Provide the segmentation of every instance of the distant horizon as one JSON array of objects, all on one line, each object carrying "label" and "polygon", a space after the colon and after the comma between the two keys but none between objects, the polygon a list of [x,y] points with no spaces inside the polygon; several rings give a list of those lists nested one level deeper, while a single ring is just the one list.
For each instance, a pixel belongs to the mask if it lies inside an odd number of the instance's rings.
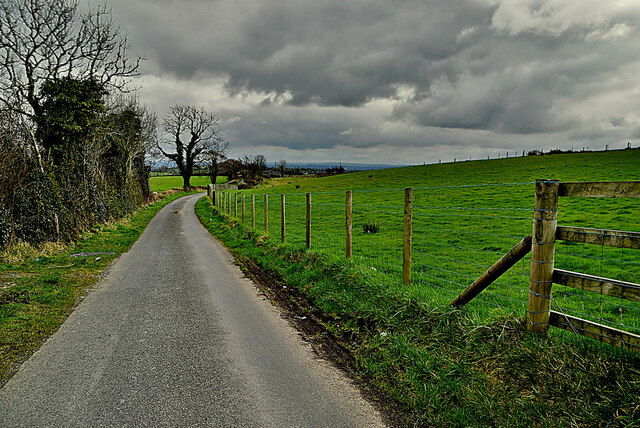
[{"label": "distant horizon", "polygon": [[[498,153],[495,157],[483,157],[473,158],[463,157],[437,161],[408,164],[391,164],[385,163],[363,162],[325,161],[292,162],[286,161],[287,168],[298,168],[323,169],[342,166],[347,170],[358,171],[394,168],[427,165],[465,162],[472,161],[497,160],[523,157],[522,152],[517,153],[515,152],[507,156],[508,151],[503,154]],[[628,146],[620,148],[611,148],[606,145],[604,149],[598,150],[585,147],[584,150],[564,149],[550,149],[546,151],[532,150],[529,151],[525,150],[525,158],[530,152],[539,151],[541,155],[581,153],[593,153],[619,151],[640,149],[640,147]],[[276,168],[276,160],[267,160],[266,164],[268,168]],[[160,167],[154,165],[151,170],[158,173]],[[170,165],[170,162],[163,160],[164,166]],[[562,153],[552,153],[557,150],[562,150]]]}]

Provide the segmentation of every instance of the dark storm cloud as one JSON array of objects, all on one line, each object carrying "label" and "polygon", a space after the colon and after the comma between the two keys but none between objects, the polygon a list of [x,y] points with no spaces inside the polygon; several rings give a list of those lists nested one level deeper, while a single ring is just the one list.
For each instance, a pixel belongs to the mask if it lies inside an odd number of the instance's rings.
[{"label": "dark storm cloud", "polygon": [[[280,0],[179,0],[111,0],[117,18],[128,31],[135,49],[149,59],[144,72],[162,79],[202,84],[213,76],[223,80],[227,99],[216,99],[216,108],[233,121],[227,123],[228,133],[244,144],[265,144],[296,149],[329,148],[345,145],[360,148],[384,143],[398,146],[427,147],[467,144],[476,148],[507,147],[516,135],[529,145],[553,135],[558,146],[589,138],[595,142],[632,138],[640,127],[638,81],[640,50],[640,5],[622,1],[570,0]],[[232,107],[234,99],[251,106],[244,108]]]},{"label": "dark storm cloud", "polygon": [[153,57],[161,72],[171,73],[183,78],[190,78],[200,71],[218,72],[228,76],[227,88],[232,94],[247,91],[290,95],[289,103],[296,105],[307,104],[357,106],[375,98],[389,98],[396,94],[395,84],[414,84],[422,90],[428,89],[431,81],[443,73],[458,73],[457,68],[443,62],[465,48],[470,40],[459,40],[459,33],[467,27],[481,23],[487,24],[491,17],[492,7],[469,1],[390,1],[386,0],[318,1],[314,0],[254,1],[228,2],[153,2],[137,9],[136,15],[144,12],[133,31],[150,46],[154,47]]}]

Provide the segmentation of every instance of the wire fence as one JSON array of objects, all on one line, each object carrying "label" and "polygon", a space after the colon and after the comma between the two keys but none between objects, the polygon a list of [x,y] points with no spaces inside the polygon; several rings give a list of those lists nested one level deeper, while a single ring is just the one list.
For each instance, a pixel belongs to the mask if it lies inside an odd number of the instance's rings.
[{"label": "wire fence", "polygon": [[[413,188],[411,285],[403,288],[417,297],[441,305],[448,304],[523,238],[532,233],[534,183],[515,183]],[[352,260],[384,276],[391,286],[402,287],[403,272],[404,211],[404,189],[353,190],[352,217]],[[560,285],[553,285],[552,310],[589,320],[640,335],[640,302],[590,292]],[[555,267],[635,283],[640,282],[640,252],[636,250],[558,241],[556,245]],[[346,254],[346,200],[344,191],[313,192],[310,197],[310,250],[341,257]],[[640,200],[578,201],[568,200],[560,206],[558,224],[613,228],[640,231]],[[523,316],[529,296],[530,256],[526,256],[469,304],[470,308],[483,316],[492,316],[497,313]],[[251,227],[253,222],[257,233],[266,234],[279,242],[282,237],[282,195],[275,193],[245,193],[245,225]],[[307,193],[287,193],[284,197],[285,227],[285,246],[303,249],[307,244]],[[235,193],[225,193],[218,203],[230,197],[231,203],[226,212],[235,216]]]}]

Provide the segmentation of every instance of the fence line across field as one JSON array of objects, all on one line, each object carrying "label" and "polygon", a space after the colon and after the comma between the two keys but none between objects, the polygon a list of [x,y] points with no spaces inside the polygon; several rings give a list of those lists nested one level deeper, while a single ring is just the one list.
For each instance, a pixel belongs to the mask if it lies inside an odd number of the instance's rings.
[{"label": "fence line across field", "polygon": [[[207,192],[217,210],[239,219],[244,226],[269,235],[271,230],[280,229],[280,241],[289,246],[309,249],[352,259],[406,285],[416,286],[427,295],[442,299],[445,294],[451,299],[463,296],[469,286],[484,287],[469,294],[487,304],[516,313],[526,308],[528,329],[543,332],[552,325],[630,349],[640,349],[636,333],[640,333],[640,285],[624,280],[625,275],[636,281],[640,260],[627,252],[616,256],[611,250],[639,249],[640,232],[632,232],[564,226],[557,226],[558,205],[556,196],[546,194],[544,189],[553,188],[560,196],[583,197],[637,197],[640,192],[637,182],[617,183],[581,183],[560,183],[554,180],[539,180],[535,182],[423,187],[417,188],[293,193],[252,193],[248,194],[214,187]],[[534,207],[479,205],[472,192],[524,185],[529,190],[534,183],[536,187]],[[606,264],[618,266],[621,279],[554,269],[553,256],[556,252],[563,264],[592,266],[599,263],[601,274]],[[584,248],[581,254],[564,241],[603,246],[611,249],[597,254]],[[534,225],[530,254],[522,238],[532,234],[532,220]],[[250,202],[251,217],[249,225],[247,210]],[[556,292],[551,296],[551,284]]]}]

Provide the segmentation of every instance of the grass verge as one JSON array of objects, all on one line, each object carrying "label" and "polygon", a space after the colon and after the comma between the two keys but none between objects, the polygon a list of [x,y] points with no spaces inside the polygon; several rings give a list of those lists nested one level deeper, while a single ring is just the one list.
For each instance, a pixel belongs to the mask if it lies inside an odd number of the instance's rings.
[{"label": "grass verge", "polygon": [[415,296],[412,289],[388,283],[383,275],[357,263],[328,255],[294,249],[277,244],[225,216],[214,213],[210,201],[204,197],[196,205],[196,211],[205,227],[225,244],[237,257],[250,259],[281,284],[303,294],[311,306],[322,311],[325,326],[354,357],[357,377],[404,409],[404,424],[411,426],[633,426],[640,418],[640,356],[576,336],[534,335],[526,333],[522,320],[506,315],[488,322],[470,312],[436,305]]},{"label": "grass verge", "polygon": [[[101,274],[119,255],[128,250],[140,236],[148,223],[161,208],[187,193],[177,193],[168,196],[118,221],[98,226],[83,235],[77,242],[67,245],[49,243],[38,249],[24,244],[16,244],[0,255],[0,387],[4,385],[26,359],[35,352],[48,337],[54,333],[74,308],[97,282]],[[71,257],[72,253],[88,253],[97,252],[110,253],[81,257]]]}]

